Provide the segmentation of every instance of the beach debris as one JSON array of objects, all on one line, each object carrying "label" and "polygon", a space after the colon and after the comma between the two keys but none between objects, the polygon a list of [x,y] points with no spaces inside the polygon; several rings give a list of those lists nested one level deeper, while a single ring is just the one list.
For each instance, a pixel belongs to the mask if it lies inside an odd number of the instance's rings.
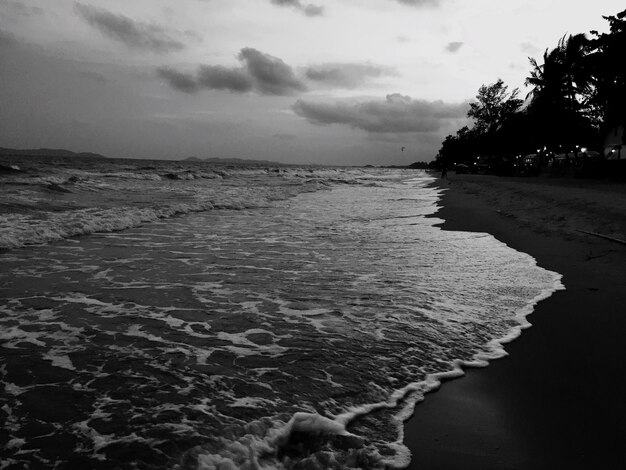
[{"label": "beach debris", "polygon": [[594,255],[593,251],[589,251],[589,252],[586,257],[586,261],[588,261],[604,257],[612,253],[616,252],[616,250],[607,250],[600,254],[596,255]]},{"label": "beach debris", "polygon": [[618,243],[626,245],[626,240],[619,239],[614,237],[594,232],[592,232],[584,230],[576,230],[577,232],[586,234],[594,236]]}]

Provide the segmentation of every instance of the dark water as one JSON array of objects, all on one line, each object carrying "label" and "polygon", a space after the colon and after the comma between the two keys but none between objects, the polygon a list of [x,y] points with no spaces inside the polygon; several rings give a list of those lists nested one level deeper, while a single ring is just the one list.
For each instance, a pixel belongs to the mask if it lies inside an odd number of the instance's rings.
[{"label": "dark water", "polygon": [[[402,444],[402,422],[441,374],[456,374],[461,362],[480,363],[503,354],[498,341],[516,336],[535,302],[560,287],[559,276],[537,267],[530,256],[514,251],[485,234],[440,231],[432,217],[438,198],[427,174],[373,173],[338,184],[328,173],[314,181],[318,190],[294,197],[295,176],[269,186],[231,179],[227,187],[240,203],[213,210],[153,221],[144,226],[1,252],[0,331],[0,419],[6,423],[0,439],[4,444],[0,468],[199,468],[386,468],[406,465],[410,456]],[[194,202],[208,191],[205,182],[195,183]],[[213,206],[218,194],[211,185]]]}]

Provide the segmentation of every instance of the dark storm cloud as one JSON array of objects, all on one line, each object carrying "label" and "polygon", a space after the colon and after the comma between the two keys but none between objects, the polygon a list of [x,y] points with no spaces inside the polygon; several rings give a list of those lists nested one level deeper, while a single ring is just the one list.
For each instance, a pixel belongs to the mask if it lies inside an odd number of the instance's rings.
[{"label": "dark storm cloud", "polygon": [[188,74],[169,68],[161,68],[157,70],[158,75],[167,81],[172,88],[188,93],[192,93],[202,89],[217,90],[224,90],[239,93],[251,91],[266,95],[288,95],[294,92],[307,90],[305,84],[297,78],[292,68],[280,59],[251,48],[243,48],[237,57],[243,66],[230,68],[216,65],[208,65],[200,66],[195,75]]},{"label": "dark storm cloud", "polygon": [[238,57],[245,65],[246,69],[252,78],[256,89],[264,94],[281,95],[288,94],[295,91],[304,91],[307,87],[296,77],[292,68],[280,59],[264,53],[252,48],[243,48]]},{"label": "dark storm cloud", "polygon": [[446,49],[448,52],[455,53],[465,44],[462,42],[451,42],[446,45]]},{"label": "dark storm cloud", "polygon": [[279,6],[295,8],[303,13],[307,16],[311,17],[323,15],[324,9],[322,6],[310,4],[304,5],[298,0],[271,0],[271,3]]},{"label": "dark storm cloud", "polygon": [[407,96],[396,94],[391,94],[383,101],[369,101],[357,103],[315,103],[299,100],[294,104],[293,109],[295,113],[312,123],[321,125],[336,124],[343,124],[372,133],[433,133],[441,131],[453,122],[465,118],[467,110],[467,104],[449,104],[439,101],[414,100]]},{"label": "dark storm cloud", "polygon": [[353,88],[361,84],[369,78],[377,78],[383,76],[393,76],[397,73],[388,67],[379,66],[371,64],[338,63],[336,64],[323,64],[311,66],[305,69],[304,74],[308,80],[322,84],[345,88]]},{"label": "dark storm cloud", "polygon": [[201,66],[198,71],[198,81],[200,86],[208,89],[227,90],[235,92],[246,92],[252,90],[253,86],[252,78],[248,74],[244,68],[229,68],[221,66],[209,66]]},{"label": "dark storm cloud", "polygon": [[199,90],[199,85],[194,76],[180,72],[168,67],[162,67],[157,70],[157,74],[166,81],[173,88],[179,91],[187,93],[193,93]]},{"label": "dark storm cloud", "polygon": [[122,15],[115,14],[103,9],[87,5],[75,4],[75,9],[81,17],[107,37],[121,42],[132,49],[148,50],[161,53],[184,49],[185,45],[172,37],[172,33],[161,26],[137,21]]}]

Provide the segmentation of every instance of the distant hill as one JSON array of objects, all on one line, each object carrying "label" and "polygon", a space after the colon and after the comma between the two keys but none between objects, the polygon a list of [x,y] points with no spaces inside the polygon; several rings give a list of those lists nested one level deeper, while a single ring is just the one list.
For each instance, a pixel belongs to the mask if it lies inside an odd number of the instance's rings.
[{"label": "distant hill", "polygon": [[205,162],[209,163],[230,164],[236,164],[240,165],[245,164],[265,165],[272,166],[282,166],[286,164],[277,162],[265,160],[256,160],[237,158],[218,158],[220,157],[202,158],[193,156],[183,159],[183,161],[192,162]]},{"label": "distant hill", "polygon": [[47,157],[84,157],[106,159],[103,155],[91,152],[83,152],[79,153],[64,149],[49,149],[45,148],[35,149],[19,149],[1,148],[0,146],[0,156],[40,156]]},{"label": "distant hill", "polygon": [[[407,165],[388,165],[380,166],[380,168],[399,169],[427,169],[431,168],[429,163],[427,162],[414,162],[414,163]],[[375,166],[371,165],[365,165],[366,168],[375,168]]]}]

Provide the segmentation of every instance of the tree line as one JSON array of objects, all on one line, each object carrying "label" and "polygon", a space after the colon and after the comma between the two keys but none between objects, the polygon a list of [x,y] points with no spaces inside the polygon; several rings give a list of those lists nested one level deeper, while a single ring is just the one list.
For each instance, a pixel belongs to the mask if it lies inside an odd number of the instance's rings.
[{"label": "tree line", "polygon": [[524,84],[532,89],[525,99],[521,99],[519,89],[510,90],[500,78],[493,84],[481,85],[467,115],[474,120],[471,127],[466,126],[445,138],[433,164],[436,167],[449,167],[459,163],[472,163],[479,155],[502,159],[535,152],[575,152],[582,146],[599,151],[603,149],[604,135],[626,124],[626,68],[624,61],[626,54],[626,10],[612,16],[602,16],[609,24],[609,33],[590,32],[563,36],[555,47],[544,52],[541,62],[529,57],[531,68]]}]

